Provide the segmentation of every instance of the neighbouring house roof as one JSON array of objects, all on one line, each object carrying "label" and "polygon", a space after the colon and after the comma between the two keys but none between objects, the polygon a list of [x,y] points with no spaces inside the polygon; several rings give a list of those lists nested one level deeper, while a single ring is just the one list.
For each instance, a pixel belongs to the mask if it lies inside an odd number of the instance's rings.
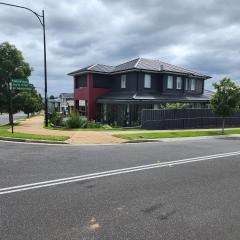
[{"label": "neighbouring house roof", "polygon": [[73,98],[74,97],[73,93],[61,93],[60,96],[62,95],[64,99],[65,98]]},{"label": "neighbouring house roof", "polygon": [[121,92],[111,92],[107,94],[99,97],[97,99],[98,104],[99,103],[120,103],[143,102],[152,103],[156,102],[156,103],[177,102],[208,102],[211,98],[209,94],[193,95],[172,95],[160,93],[151,93]]},{"label": "neighbouring house roof", "polygon": [[210,78],[212,77],[194,71],[164,62],[157,59],[136,58],[138,59],[135,59],[121,64],[116,66],[111,66],[99,64],[95,64],[75,71],[68,74],[69,75],[74,76],[82,73],[91,72],[96,73],[113,74],[126,71],[146,71],[168,73],[175,73],[192,76],[198,77],[206,79]]},{"label": "neighbouring house roof", "polygon": [[60,98],[57,98],[53,99],[48,99],[48,102],[51,103],[60,103],[61,99],[60,101]]},{"label": "neighbouring house roof", "polygon": [[204,95],[209,97],[209,98],[213,97],[211,96],[216,92],[214,91],[205,89],[204,91]]}]

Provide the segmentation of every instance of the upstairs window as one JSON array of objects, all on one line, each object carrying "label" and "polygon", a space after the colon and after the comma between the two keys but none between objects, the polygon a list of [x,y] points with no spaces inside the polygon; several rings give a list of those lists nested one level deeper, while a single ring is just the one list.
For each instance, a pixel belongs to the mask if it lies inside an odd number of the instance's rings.
[{"label": "upstairs window", "polygon": [[191,91],[195,91],[196,89],[196,79],[191,79],[191,84],[190,89]]},{"label": "upstairs window", "polygon": [[87,87],[87,75],[83,75],[79,76],[76,80],[76,88],[85,87]]},{"label": "upstairs window", "polygon": [[125,75],[121,75],[121,88],[126,88],[126,75],[124,74]]},{"label": "upstairs window", "polygon": [[173,89],[173,76],[168,76],[167,81],[167,89]]},{"label": "upstairs window", "polygon": [[149,74],[145,74],[144,77],[144,88],[151,88],[151,75]]},{"label": "upstairs window", "polygon": [[176,88],[177,89],[182,89],[182,77],[177,77]]},{"label": "upstairs window", "polygon": [[186,78],[185,83],[185,90],[189,90],[189,80],[191,80]]}]

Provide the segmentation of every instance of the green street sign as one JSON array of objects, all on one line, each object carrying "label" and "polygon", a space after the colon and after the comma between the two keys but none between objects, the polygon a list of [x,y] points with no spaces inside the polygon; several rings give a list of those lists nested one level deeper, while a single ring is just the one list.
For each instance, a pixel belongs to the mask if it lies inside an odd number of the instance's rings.
[{"label": "green street sign", "polygon": [[27,79],[12,79],[12,90],[21,90],[25,91],[33,89],[33,85],[29,83],[29,80]]},{"label": "green street sign", "polygon": [[28,83],[29,83],[29,80],[27,79],[12,79],[12,83],[15,84]]},{"label": "green street sign", "polygon": [[17,88],[13,88],[13,90],[25,91],[29,91],[33,89],[29,87],[19,87]]}]

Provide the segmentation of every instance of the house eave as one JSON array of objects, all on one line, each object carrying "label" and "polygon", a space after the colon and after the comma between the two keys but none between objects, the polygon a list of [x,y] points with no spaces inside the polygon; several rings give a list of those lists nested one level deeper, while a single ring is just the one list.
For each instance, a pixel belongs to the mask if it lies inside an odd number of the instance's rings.
[{"label": "house eave", "polygon": [[209,100],[207,99],[194,99],[190,100],[184,99],[147,99],[105,99],[101,98],[103,99],[97,99],[97,103],[114,104],[155,104],[172,103],[178,102],[185,103],[209,103]]},{"label": "house eave", "polygon": [[193,77],[198,78],[206,80],[206,79],[210,79],[212,77],[205,75],[201,75],[203,76],[193,74],[177,72],[175,71],[169,71],[161,70],[159,71],[146,69],[132,68],[131,69],[116,71],[110,72],[94,71],[90,70],[82,71],[75,71],[67,74],[67,75],[72,76],[78,76],[89,73],[98,74],[109,75],[113,75],[125,73],[130,72],[141,72],[152,73],[165,74],[182,75],[180,76]]}]

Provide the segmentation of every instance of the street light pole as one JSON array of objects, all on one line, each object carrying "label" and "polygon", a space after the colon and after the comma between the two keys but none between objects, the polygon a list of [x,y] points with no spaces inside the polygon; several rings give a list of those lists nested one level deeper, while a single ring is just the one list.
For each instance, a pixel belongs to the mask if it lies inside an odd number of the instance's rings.
[{"label": "street light pole", "polygon": [[44,82],[45,88],[44,88],[45,106],[45,125],[47,128],[48,124],[48,107],[47,90],[47,68],[46,51],[46,42],[45,25],[45,19],[44,10],[42,10],[42,15],[41,15],[37,13],[31,9],[23,6],[11,4],[0,2],[1,5],[4,5],[12,7],[21,8],[29,11],[33,13],[38,19],[42,27],[43,31],[43,36],[44,54]]},{"label": "street light pole", "polygon": [[43,22],[42,27],[43,25],[43,33],[44,49],[44,72],[45,82],[44,80],[45,86],[44,92],[45,100],[45,125],[47,128],[48,124],[48,106],[47,89],[47,69],[46,52],[46,43],[45,26],[45,17],[44,10],[42,10],[42,14]]}]

